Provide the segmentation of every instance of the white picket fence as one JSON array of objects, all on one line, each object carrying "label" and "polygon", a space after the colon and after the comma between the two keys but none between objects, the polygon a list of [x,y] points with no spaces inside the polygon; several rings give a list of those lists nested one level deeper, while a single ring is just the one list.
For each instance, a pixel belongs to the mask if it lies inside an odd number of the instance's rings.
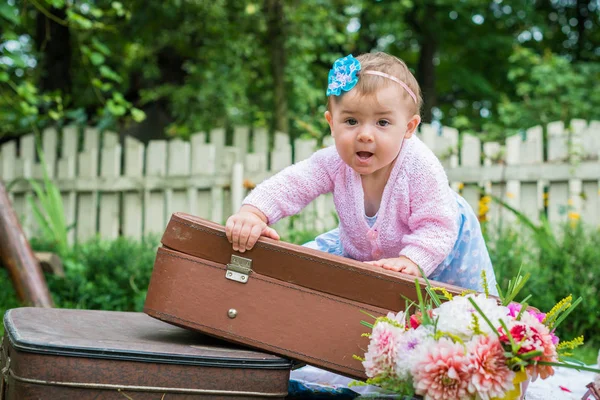
[{"label": "white picket fence", "polygon": [[[147,234],[161,234],[172,212],[183,211],[222,223],[238,207],[249,188],[292,163],[309,157],[317,145],[316,140],[296,140],[294,144],[295,160],[292,160],[292,145],[287,134],[276,132],[272,151],[268,151],[268,135],[266,131],[241,127],[234,130],[232,144],[226,145],[226,134],[223,128],[193,135],[190,140],[151,141],[147,146],[128,136],[121,145],[118,135],[112,132],[99,132],[92,128],[79,129],[71,126],[58,131],[49,128],[40,135],[48,172],[61,191],[68,223],[74,226],[70,233],[70,241],[84,241],[96,235],[107,239],[123,235],[138,239]],[[460,147],[458,130],[450,128],[437,129],[429,125],[422,125],[419,135],[443,162],[453,187],[461,192],[475,210],[479,210],[480,188],[501,198],[535,220],[546,201],[549,218],[554,222],[564,221],[568,218],[579,218],[589,224],[600,225],[600,122],[587,123],[577,119],[567,131],[561,122],[549,123],[548,162],[543,163],[542,127],[528,129],[525,136],[513,136],[505,143],[484,143],[482,155],[480,140],[475,136],[463,135]],[[36,234],[35,221],[26,198],[32,191],[27,179],[43,177],[42,166],[36,159],[35,136],[31,134],[2,145],[0,156],[0,178],[8,185],[11,198],[27,234]],[[334,227],[336,222],[334,208],[329,194],[314,201],[296,220],[297,228],[320,231]],[[491,221],[514,220],[514,216],[492,202],[488,216]],[[284,231],[289,227],[289,220],[277,224],[277,229]]]}]

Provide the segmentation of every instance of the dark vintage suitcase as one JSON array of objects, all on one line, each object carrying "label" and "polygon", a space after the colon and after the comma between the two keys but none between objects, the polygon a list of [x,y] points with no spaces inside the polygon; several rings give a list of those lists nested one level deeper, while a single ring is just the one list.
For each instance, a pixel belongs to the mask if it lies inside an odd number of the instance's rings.
[{"label": "dark vintage suitcase", "polygon": [[2,373],[0,400],[29,400],[50,399],[54,400],[93,399],[143,400],[148,399],[243,399],[284,398],[287,394],[291,362],[284,358],[236,346],[197,332],[183,329],[158,321],[142,313],[32,308],[16,308],[6,312],[4,319],[5,334],[3,338],[0,369]]},{"label": "dark vintage suitcase", "polygon": [[[364,371],[360,362],[352,355],[363,355],[368,345],[368,338],[360,336],[370,330],[361,324],[361,320],[374,322],[366,313],[377,316],[405,309],[407,297],[416,301],[417,293],[414,277],[389,271],[363,263],[291,244],[264,238],[260,239],[252,250],[244,253],[234,252],[225,235],[223,226],[184,213],[174,213],[162,238],[163,247],[159,248],[143,312],[161,320],[207,333],[221,338],[278,354],[354,378],[365,379]],[[459,293],[464,289],[436,282],[434,286],[442,286],[452,293]]]}]

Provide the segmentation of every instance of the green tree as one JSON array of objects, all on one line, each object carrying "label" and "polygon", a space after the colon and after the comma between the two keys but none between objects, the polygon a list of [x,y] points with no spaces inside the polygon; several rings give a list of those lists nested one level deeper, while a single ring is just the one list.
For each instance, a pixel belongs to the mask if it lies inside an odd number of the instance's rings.
[{"label": "green tree", "polygon": [[[199,130],[243,124],[289,131],[294,137],[303,133],[319,137],[328,130],[322,116],[326,102],[324,92],[329,68],[337,57],[381,49],[404,59],[413,68],[425,94],[424,119],[476,132],[486,131],[486,138],[500,139],[508,133],[502,126],[542,122],[532,111],[527,119],[517,117],[508,105],[516,106],[523,98],[523,85],[540,83],[532,73],[521,74],[517,80],[509,70],[524,62],[519,52],[527,48],[542,61],[557,56],[570,64],[575,78],[588,80],[576,96],[594,98],[592,82],[599,55],[598,3],[590,0],[573,2],[524,2],[516,0],[467,0],[459,2],[448,0],[316,0],[294,1],[272,0],[237,0],[150,2],[144,1],[82,0],[76,3],[59,0],[9,0],[0,5],[0,136],[30,132],[32,124],[42,127],[49,124],[86,123],[103,127],[114,126],[146,139],[168,135],[186,136]],[[589,118],[595,115],[591,107],[579,101],[571,104],[570,115]]]},{"label": "green tree", "polygon": [[128,19],[130,15],[119,2],[87,2],[75,4],[61,0],[33,1],[29,2],[13,0],[0,7],[0,15],[4,20],[0,43],[0,80],[2,84],[0,95],[4,111],[0,113],[1,120],[8,123],[0,125],[0,135],[9,133],[13,134],[31,130],[32,126],[41,126],[51,123],[61,123],[68,120],[85,120],[87,115],[93,115],[109,124],[120,118],[130,118],[140,122],[144,117],[144,113],[123,97],[123,79],[115,70],[118,60],[104,41],[111,42],[119,35],[116,25]]},{"label": "green tree", "polygon": [[550,122],[557,121],[563,121],[567,127],[572,118],[600,119],[600,92],[589,83],[600,81],[600,64],[594,63],[572,63],[566,57],[557,55],[548,51],[545,55],[540,55],[527,48],[517,47],[510,59],[509,78],[516,88],[516,97],[512,99],[505,97],[498,107],[499,123],[488,126],[489,131],[500,130],[511,132],[516,132],[524,128],[540,124],[544,126]]}]

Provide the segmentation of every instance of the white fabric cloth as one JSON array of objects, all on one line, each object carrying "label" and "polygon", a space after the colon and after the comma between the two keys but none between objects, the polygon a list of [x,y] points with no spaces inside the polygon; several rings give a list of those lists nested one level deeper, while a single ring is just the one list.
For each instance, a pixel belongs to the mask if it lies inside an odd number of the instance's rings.
[{"label": "white fabric cloth", "polygon": [[[575,399],[580,400],[587,390],[586,385],[594,380],[594,373],[566,368],[556,368],[553,376],[544,380],[538,379],[537,381],[530,383],[526,396],[526,400],[568,400]],[[592,365],[589,367],[597,368],[597,365]],[[570,390],[571,392],[565,391],[564,389]]]},{"label": "white fabric cloth", "polygon": [[[554,375],[544,380],[540,379],[529,384],[526,395],[526,400],[580,400],[587,390],[586,385],[594,380],[594,373],[566,368],[556,368]],[[311,366],[306,366],[291,372],[290,379],[297,380],[308,383],[310,385],[318,385],[338,388],[345,387],[354,380]],[[381,389],[373,386],[358,386],[350,388],[354,391],[366,396],[377,394],[377,398],[388,397],[381,393]],[[597,368],[596,364],[589,367]]]}]

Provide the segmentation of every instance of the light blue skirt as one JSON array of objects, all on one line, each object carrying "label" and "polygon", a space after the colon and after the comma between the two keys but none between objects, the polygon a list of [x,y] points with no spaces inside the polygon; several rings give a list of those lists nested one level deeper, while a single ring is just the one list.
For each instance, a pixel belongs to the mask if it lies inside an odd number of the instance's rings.
[{"label": "light blue skirt", "polygon": [[[457,240],[451,252],[446,258],[428,277],[429,279],[483,292],[482,271],[485,271],[489,292],[493,295],[498,295],[495,275],[487,248],[484,240],[479,222],[472,208],[460,195],[455,194],[459,209],[459,232]],[[318,236],[312,241],[305,244],[304,246],[344,257],[344,251],[340,240],[339,227]],[[366,219],[371,226],[376,219]]]}]

